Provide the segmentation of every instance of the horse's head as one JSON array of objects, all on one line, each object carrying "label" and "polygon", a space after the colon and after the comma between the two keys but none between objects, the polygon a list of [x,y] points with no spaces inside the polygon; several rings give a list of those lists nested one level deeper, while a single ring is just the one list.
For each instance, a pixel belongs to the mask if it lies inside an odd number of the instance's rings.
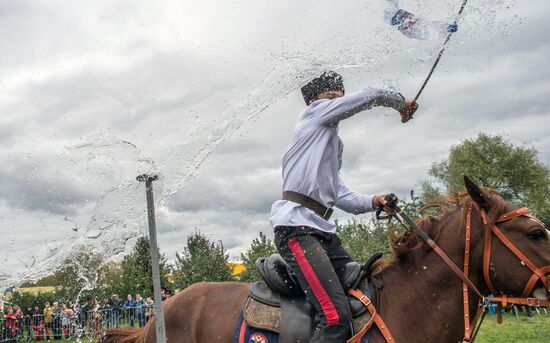
[{"label": "horse's head", "polygon": [[483,242],[483,266],[485,283],[489,290],[497,296],[501,294],[526,297],[535,296],[540,299],[547,299],[550,293],[550,232],[541,221],[528,213],[526,209],[519,209],[514,205],[504,200],[499,196],[481,188],[465,176],[466,189],[484,218],[485,225],[481,229],[484,235]]}]

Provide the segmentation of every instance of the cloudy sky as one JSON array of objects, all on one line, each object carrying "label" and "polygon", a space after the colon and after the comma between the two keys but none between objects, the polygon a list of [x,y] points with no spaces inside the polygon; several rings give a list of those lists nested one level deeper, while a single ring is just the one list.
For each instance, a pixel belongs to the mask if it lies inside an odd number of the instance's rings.
[{"label": "cloudy sky", "polygon": [[[348,91],[381,84],[394,87],[408,97],[413,97],[434,60],[441,42],[409,40],[384,21],[383,12],[388,0],[364,1],[303,1],[253,2],[241,0],[224,1],[26,1],[0,1],[0,132],[1,148],[0,219],[2,233],[0,275],[13,279],[41,277],[82,246],[110,257],[128,250],[135,237],[146,230],[144,186],[134,179],[139,173],[158,173],[161,179],[155,183],[160,248],[170,258],[184,246],[187,236],[198,229],[215,241],[222,240],[232,258],[237,257],[261,231],[272,235],[268,220],[270,205],[281,193],[280,161],[288,143],[296,116],[304,107],[298,87],[327,68],[342,73]],[[345,145],[343,178],[351,189],[367,193],[394,192],[403,197],[423,180],[431,163],[445,158],[450,146],[481,132],[503,135],[513,143],[536,147],[543,162],[550,165],[550,139],[546,131],[550,122],[550,67],[546,61],[550,51],[547,27],[548,1],[470,0],[458,30],[420,101],[421,107],[413,121],[402,125],[396,112],[386,109],[369,110],[341,123],[340,133]],[[401,0],[401,6],[426,18],[451,21],[461,4],[455,0]],[[335,218],[349,218],[339,211]]]}]

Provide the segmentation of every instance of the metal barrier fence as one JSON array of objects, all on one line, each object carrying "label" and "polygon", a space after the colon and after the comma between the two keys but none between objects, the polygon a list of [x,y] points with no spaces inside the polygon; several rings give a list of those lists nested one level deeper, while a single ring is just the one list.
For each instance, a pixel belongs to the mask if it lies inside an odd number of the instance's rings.
[{"label": "metal barrier fence", "polygon": [[39,341],[58,340],[72,338],[95,337],[101,334],[102,331],[106,329],[124,327],[143,327],[151,318],[153,314],[153,305],[146,305],[148,306],[138,307],[114,309],[112,308],[75,312],[70,316],[65,313],[59,313],[47,318],[42,314],[36,315],[25,315],[21,317],[8,317],[4,316],[0,320],[0,343],[16,342],[20,342],[32,340]]}]

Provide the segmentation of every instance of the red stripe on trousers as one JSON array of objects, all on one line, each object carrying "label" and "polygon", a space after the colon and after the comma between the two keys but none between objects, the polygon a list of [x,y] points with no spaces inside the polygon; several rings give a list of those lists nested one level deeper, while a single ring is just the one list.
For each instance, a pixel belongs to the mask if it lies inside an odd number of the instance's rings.
[{"label": "red stripe on trousers", "polygon": [[245,343],[246,324],[246,323],[244,319],[243,318],[242,322],[239,335],[239,343]]},{"label": "red stripe on trousers", "polygon": [[294,256],[309,285],[320,304],[323,312],[325,314],[327,325],[339,324],[339,315],[334,305],[314,271],[298,241],[294,237],[288,241],[288,245]]}]

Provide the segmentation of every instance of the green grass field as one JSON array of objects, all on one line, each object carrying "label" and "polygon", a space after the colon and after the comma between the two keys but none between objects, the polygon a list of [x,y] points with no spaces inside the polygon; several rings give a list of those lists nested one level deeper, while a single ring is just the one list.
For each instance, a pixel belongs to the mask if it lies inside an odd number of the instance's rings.
[{"label": "green grass field", "polygon": [[543,312],[541,316],[535,314],[533,318],[529,319],[525,314],[520,315],[519,319],[512,315],[506,314],[503,317],[503,322],[500,326],[496,321],[496,315],[486,317],[482,325],[481,330],[475,343],[513,343],[550,342],[550,314],[544,314]]}]

